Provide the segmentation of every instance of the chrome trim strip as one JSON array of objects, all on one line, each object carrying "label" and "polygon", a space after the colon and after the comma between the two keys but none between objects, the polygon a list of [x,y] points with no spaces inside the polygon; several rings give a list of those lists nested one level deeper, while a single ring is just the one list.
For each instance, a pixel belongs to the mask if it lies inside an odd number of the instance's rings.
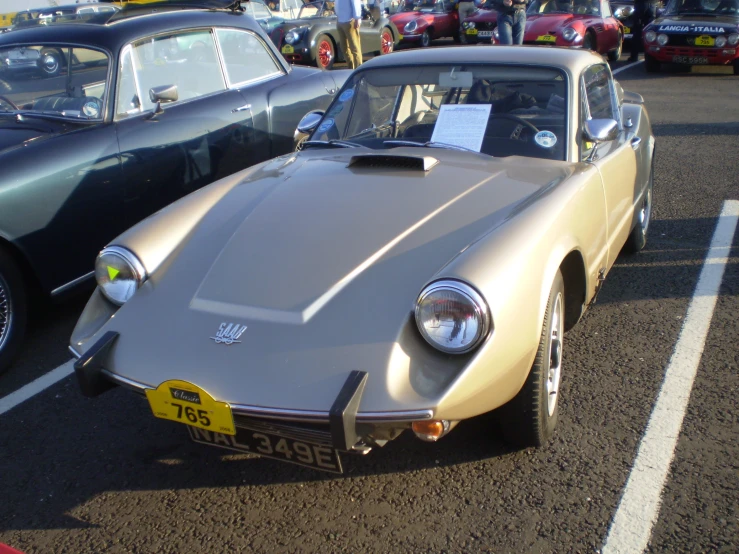
[{"label": "chrome trim strip", "polygon": [[75,359],[79,359],[81,356],[80,352],[79,354],[71,345],[67,347],[69,348],[68,349]]},{"label": "chrome trim strip", "polygon": [[51,291],[51,296],[55,296],[68,290],[90,278],[94,277],[94,270],[86,274],[77,278],[70,282],[55,289]]},{"label": "chrome trim strip", "polygon": [[[273,408],[236,404],[230,404],[232,411],[234,415],[262,417],[262,418],[293,421],[302,421],[329,422],[329,412],[306,410],[298,410]],[[432,408],[423,410],[388,412],[359,412],[356,418],[358,422],[409,422],[430,419],[434,416]],[[120,385],[130,389],[140,394],[145,394],[145,389],[153,390],[155,387],[126,378],[104,369],[100,371],[110,380]]]}]

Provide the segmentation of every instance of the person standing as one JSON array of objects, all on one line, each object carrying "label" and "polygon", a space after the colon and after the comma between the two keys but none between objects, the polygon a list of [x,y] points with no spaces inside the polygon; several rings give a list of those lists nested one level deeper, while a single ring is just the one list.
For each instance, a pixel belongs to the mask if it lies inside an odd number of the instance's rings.
[{"label": "person standing", "polygon": [[634,6],[632,35],[629,61],[638,61],[639,57],[639,53],[643,51],[643,45],[642,34],[643,28],[655,18],[656,12],[656,6],[652,0],[634,0]]},{"label": "person standing", "polygon": [[337,28],[344,56],[350,69],[355,69],[362,64],[362,53],[360,40],[359,29],[361,23],[362,13],[360,0],[336,0]]},{"label": "person standing", "polygon": [[464,33],[465,31],[462,26],[464,20],[471,16],[475,13],[476,9],[475,3],[471,0],[461,0],[457,6],[459,22],[460,29],[459,30],[460,35]]},{"label": "person standing", "polygon": [[523,44],[523,39],[526,22],[526,10],[529,0],[494,0],[493,5],[497,12],[497,25],[500,45],[510,45],[514,44],[519,45]]}]

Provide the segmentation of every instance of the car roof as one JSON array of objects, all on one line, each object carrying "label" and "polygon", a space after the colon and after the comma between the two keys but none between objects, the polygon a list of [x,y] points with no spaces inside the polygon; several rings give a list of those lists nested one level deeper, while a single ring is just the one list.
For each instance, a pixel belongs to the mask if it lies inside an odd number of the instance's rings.
[{"label": "car roof", "polygon": [[519,46],[497,46],[460,46],[438,47],[431,49],[415,49],[395,52],[391,55],[376,57],[362,64],[361,69],[367,69],[379,67],[388,67],[442,64],[462,65],[472,63],[505,63],[554,67],[565,70],[577,76],[582,70],[595,63],[606,63],[602,56],[596,53],[564,47],[549,47],[529,45]]},{"label": "car roof", "polygon": [[257,22],[243,12],[220,9],[195,9],[172,4],[163,8],[161,5],[146,4],[130,8],[128,7],[113,13],[97,13],[88,19],[60,22],[50,25],[41,25],[0,34],[0,47],[10,44],[66,43],[87,45],[115,52],[125,45],[140,38],[160,33],[173,32],[184,29],[217,26],[226,26],[250,29],[259,33],[261,28]]}]

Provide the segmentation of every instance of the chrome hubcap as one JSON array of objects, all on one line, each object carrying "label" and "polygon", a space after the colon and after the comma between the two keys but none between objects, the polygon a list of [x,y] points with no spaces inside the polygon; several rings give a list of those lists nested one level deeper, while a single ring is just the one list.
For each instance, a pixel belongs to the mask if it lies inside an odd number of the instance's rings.
[{"label": "chrome hubcap", "polygon": [[549,351],[550,351],[549,364],[546,387],[547,395],[548,413],[551,417],[556,409],[558,398],[558,393],[561,375],[562,351],[563,324],[562,309],[562,295],[558,293],[552,313],[550,340]]},{"label": "chrome hubcap", "polygon": [[12,307],[10,301],[8,287],[0,275],[0,349],[1,351],[7,341],[10,330],[12,315]]},{"label": "chrome hubcap", "polygon": [[45,71],[49,73],[53,73],[57,71],[59,64],[55,56],[48,54],[44,56],[43,63]]},{"label": "chrome hubcap", "polygon": [[643,234],[646,236],[651,216],[651,203],[652,189],[651,184],[647,189],[643,203],[641,209],[639,213],[639,219]]}]

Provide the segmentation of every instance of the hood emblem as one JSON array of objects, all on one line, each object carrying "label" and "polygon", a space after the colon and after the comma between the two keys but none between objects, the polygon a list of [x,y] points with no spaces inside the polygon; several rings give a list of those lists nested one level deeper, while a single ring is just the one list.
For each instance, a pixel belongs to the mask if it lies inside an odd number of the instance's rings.
[{"label": "hood emblem", "polygon": [[235,323],[230,323],[222,322],[219,326],[219,328],[215,336],[209,337],[218,344],[224,344],[229,345],[242,342],[239,339],[246,330],[248,326]]}]

